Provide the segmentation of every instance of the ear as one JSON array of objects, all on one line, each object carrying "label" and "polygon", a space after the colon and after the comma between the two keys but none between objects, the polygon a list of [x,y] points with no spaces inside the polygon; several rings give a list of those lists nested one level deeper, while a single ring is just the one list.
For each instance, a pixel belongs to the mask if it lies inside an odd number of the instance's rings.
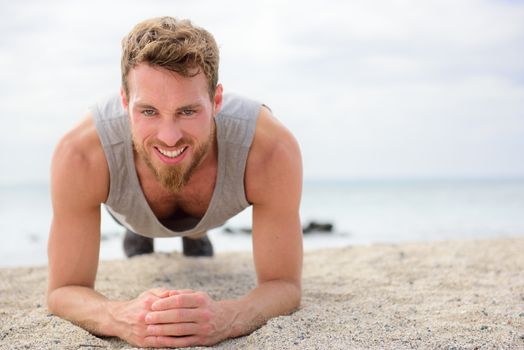
[{"label": "ear", "polygon": [[122,105],[125,110],[127,111],[128,107],[128,100],[125,91],[123,87],[120,88],[120,93]]},{"label": "ear", "polygon": [[215,117],[220,111],[222,106],[223,98],[223,88],[222,84],[217,84],[216,91],[215,89],[214,104],[214,113],[213,117]]}]

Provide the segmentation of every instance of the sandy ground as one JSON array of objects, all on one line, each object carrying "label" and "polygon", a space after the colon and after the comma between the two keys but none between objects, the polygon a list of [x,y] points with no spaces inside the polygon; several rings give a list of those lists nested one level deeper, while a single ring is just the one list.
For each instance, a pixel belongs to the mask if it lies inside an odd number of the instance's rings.
[{"label": "sandy ground", "polygon": [[[314,251],[305,255],[303,281],[303,300],[301,308],[292,315],[275,318],[250,335],[221,343],[215,348],[228,349],[451,349],[524,349],[524,238],[484,241],[454,241],[434,243],[362,246]],[[101,262],[96,288],[111,298],[132,298],[147,289],[159,286],[204,290],[217,299],[239,296],[256,285],[250,253],[221,254],[211,259],[188,259],[177,253],[134,258],[129,260]],[[98,338],[75,326],[48,313],[45,306],[46,268],[29,268],[0,269],[0,349],[130,349],[129,345],[115,338]]]}]

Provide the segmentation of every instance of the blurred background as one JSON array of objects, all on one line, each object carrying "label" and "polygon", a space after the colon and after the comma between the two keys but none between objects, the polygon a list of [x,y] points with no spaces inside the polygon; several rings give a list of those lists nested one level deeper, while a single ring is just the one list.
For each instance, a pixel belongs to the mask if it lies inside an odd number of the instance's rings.
[{"label": "blurred background", "polygon": [[[303,153],[305,181],[301,214],[305,227],[312,221],[334,225],[331,233],[316,232],[305,236],[305,249],[382,242],[425,241],[448,239],[476,239],[524,235],[524,2],[511,0],[417,1],[124,1],[27,1],[11,2],[1,0],[0,21],[0,209],[0,266],[46,264],[46,246],[51,216],[49,193],[49,165],[54,146],[63,134],[76,124],[94,102],[118,91],[120,84],[120,41],[137,22],[150,17],[166,15],[189,19],[213,33],[221,49],[220,79],[225,89],[265,102],[298,139]],[[121,228],[103,213],[101,258],[121,258]],[[250,235],[216,229],[209,235],[218,251],[251,249]],[[250,213],[248,209],[226,224],[234,230],[250,226]],[[180,238],[157,240],[158,250],[180,250]]]}]

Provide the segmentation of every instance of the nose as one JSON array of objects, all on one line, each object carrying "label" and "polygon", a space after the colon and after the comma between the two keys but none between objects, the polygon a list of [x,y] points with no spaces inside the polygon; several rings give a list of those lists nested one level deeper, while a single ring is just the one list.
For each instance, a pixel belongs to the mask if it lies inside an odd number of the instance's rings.
[{"label": "nose", "polygon": [[179,124],[178,125],[177,120],[167,119],[162,122],[159,126],[158,135],[158,139],[163,142],[167,146],[173,147],[182,138],[183,134]]}]

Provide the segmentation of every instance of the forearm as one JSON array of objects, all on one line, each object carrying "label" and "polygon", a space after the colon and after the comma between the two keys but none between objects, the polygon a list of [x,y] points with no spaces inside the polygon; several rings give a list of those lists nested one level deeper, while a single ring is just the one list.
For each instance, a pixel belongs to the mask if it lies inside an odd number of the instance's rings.
[{"label": "forearm", "polygon": [[50,312],[75,324],[94,334],[104,336],[116,336],[110,312],[109,306],[111,302],[101,294],[90,288],[81,286],[65,286],[51,291],[48,296],[48,308]]},{"label": "forearm", "polygon": [[219,302],[233,313],[234,317],[231,325],[231,332],[230,337],[236,337],[251,333],[264,324],[270,319],[277,316],[289,314],[294,311],[300,306],[301,294],[301,290],[298,284],[280,280],[275,280],[262,283],[254,289],[244,296],[236,300],[228,300]]}]

